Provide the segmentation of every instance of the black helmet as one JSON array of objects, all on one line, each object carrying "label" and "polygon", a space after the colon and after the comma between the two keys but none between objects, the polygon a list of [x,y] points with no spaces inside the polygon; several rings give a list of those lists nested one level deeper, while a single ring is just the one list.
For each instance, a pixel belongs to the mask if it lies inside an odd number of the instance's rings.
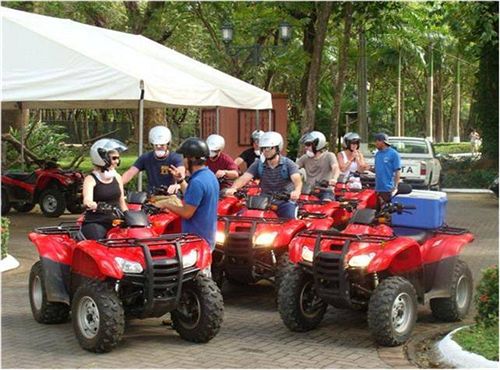
[{"label": "black helmet", "polygon": [[190,137],[182,142],[181,146],[177,150],[176,152],[182,154],[186,158],[197,158],[205,160],[209,157],[209,149],[207,143],[203,140],[196,137]]}]

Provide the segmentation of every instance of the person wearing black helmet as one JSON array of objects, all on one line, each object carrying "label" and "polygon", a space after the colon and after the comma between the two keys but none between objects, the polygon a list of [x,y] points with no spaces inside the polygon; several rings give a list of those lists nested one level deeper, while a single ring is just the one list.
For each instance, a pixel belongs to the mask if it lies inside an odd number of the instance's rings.
[{"label": "person wearing black helmet", "polygon": [[186,180],[179,168],[172,165],[170,167],[170,172],[180,186],[180,188],[184,195],[184,206],[178,206],[171,204],[166,204],[164,208],[166,208],[182,217],[182,232],[195,234],[205,239],[213,250],[215,246],[215,240],[217,216],[217,205],[219,197],[219,184],[217,179],[213,172],[206,166],[206,162],[209,157],[209,149],[206,142],[196,137],[192,137],[185,140],[178,149],[177,153],[182,154],[184,158],[184,166],[188,171],[190,175],[189,184]]},{"label": "person wearing black helmet", "polygon": [[395,191],[400,180],[401,161],[399,153],[392,147],[388,139],[388,136],[384,133],[377,133],[375,136],[375,145],[377,149],[375,156],[375,190],[379,197],[380,203],[390,201],[392,197],[392,193]]},{"label": "person wearing black helmet", "polygon": [[245,150],[236,158],[234,162],[235,162],[237,166],[241,166],[244,162],[247,170],[255,161],[255,160],[259,158],[261,153],[260,152],[259,142],[260,138],[265,132],[261,130],[254,130],[251,135],[250,139],[252,147]]}]

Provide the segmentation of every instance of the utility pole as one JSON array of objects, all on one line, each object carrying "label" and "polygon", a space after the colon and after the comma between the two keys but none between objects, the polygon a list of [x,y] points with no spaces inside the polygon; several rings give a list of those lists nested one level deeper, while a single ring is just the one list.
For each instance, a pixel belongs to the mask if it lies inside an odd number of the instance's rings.
[{"label": "utility pole", "polygon": [[396,128],[395,132],[396,136],[402,136],[401,111],[402,113],[401,106],[401,71],[402,53],[401,48],[399,48],[398,69],[397,91],[396,112]]},{"label": "utility pole", "polygon": [[367,71],[366,48],[366,43],[364,31],[362,28],[359,34],[359,48],[358,71],[358,109],[359,133],[365,144],[369,141],[368,134],[368,111],[367,88]]},{"label": "utility pole", "polygon": [[426,117],[426,130],[425,134],[427,138],[431,141],[433,141],[433,45],[432,42],[429,46],[428,59],[429,57],[428,64],[427,91]]}]

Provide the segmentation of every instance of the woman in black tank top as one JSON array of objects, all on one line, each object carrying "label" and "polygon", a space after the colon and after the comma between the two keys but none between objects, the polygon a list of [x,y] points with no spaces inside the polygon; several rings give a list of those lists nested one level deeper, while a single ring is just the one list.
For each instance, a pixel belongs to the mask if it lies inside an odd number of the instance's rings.
[{"label": "woman in black tank top", "polygon": [[123,183],[121,177],[116,171],[120,161],[119,151],[114,149],[102,150],[109,142],[98,144],[104,140],[115,142],[113,139],[101,139],[92,146],[91,151],[91,158],[94,165],[94,169],[91,174],[85,177],[83,187],[83,204],[87,209],[81,231],[86,238],[95,240],[105,238],[108,230],[112,227],[113,216],[110,214],[105,214],[96,212],[97,202],[103,202],[118,207],[123,211],[127,211],[127,206],[124,198]]}]

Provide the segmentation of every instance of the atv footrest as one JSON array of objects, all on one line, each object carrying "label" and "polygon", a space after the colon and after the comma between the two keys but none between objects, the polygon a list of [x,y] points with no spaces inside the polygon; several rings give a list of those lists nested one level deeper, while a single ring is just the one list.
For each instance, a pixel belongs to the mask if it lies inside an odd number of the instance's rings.
[{"label": "atv footrest", "polygon": [[457,235],[461,235],[469,232],[469,230],[461,228],[452,227],[445,225],[435,230],[436,233],[442,234]]}]

